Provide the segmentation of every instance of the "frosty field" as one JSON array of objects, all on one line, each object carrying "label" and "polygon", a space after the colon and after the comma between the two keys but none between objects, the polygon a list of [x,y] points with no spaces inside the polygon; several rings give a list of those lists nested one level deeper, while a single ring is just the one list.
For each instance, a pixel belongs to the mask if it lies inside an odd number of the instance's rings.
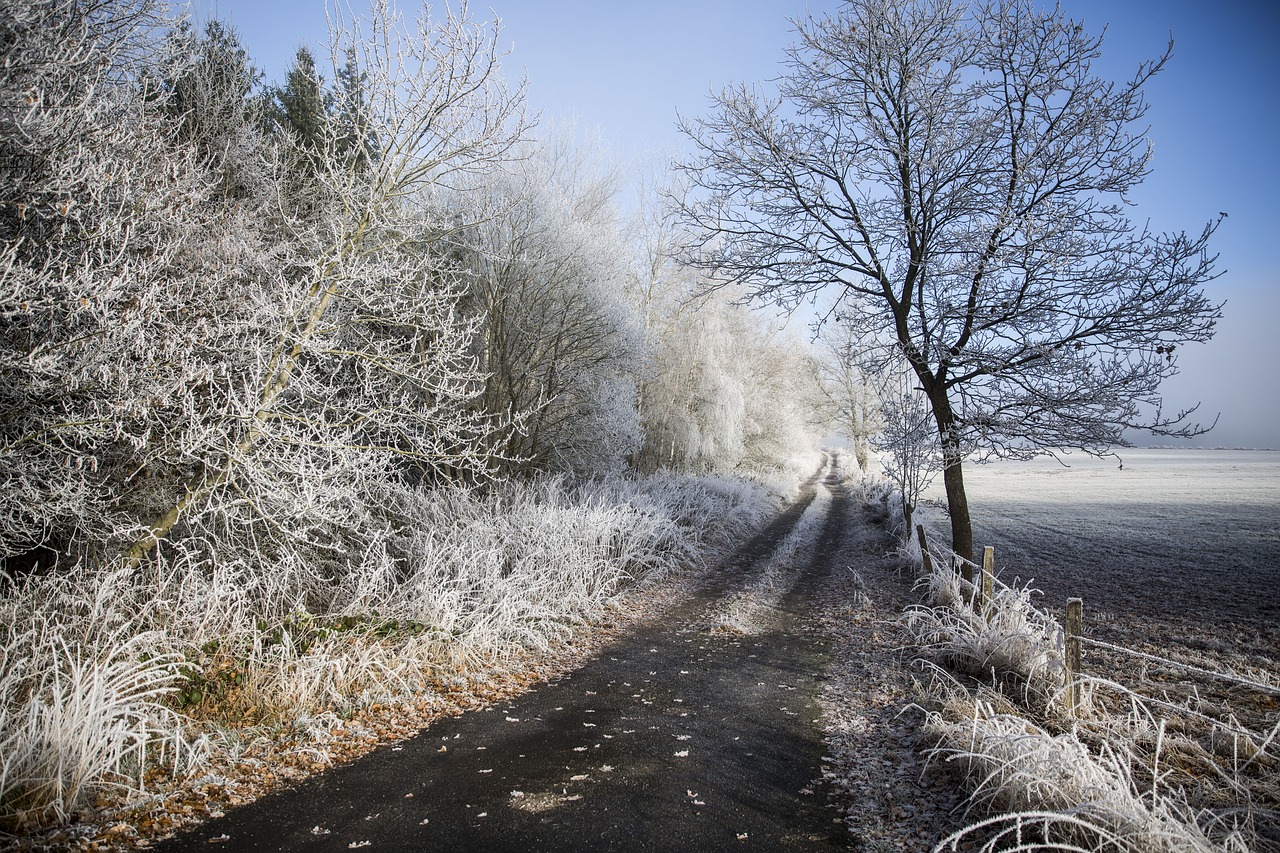
[{"label": "frosty field", "polygon": [[1070,468],[1050,459],[971,466],[966,474],[978,545],[995,545],[998,565],[1007,582],[1015,574],[1044,591],[1043,607],[1056,608],[1070,596],[1080,596],[1090,607],[1154,616],[1186,609],[1206,621],[1242,621],[1273,624],[1280,620],[1280,453],[1243,451],[1129,450],[1122,453],[1123,469],[1115,459],[1098,460],[1076,455],[1065,459]]},{"label": "frosty field", "polygon": [[[977,546],[994,545],[998,574],[1006,583],[1027,582],[1042,592],[1037,605],[1060,617],[1068,596],[1084,599],[1088,632],[1152,651],[1176,649],[1182,658],[1250,665],[1274,672],[1280,667],[1280,453],[1260,451],[1163,450],[1132,449],[1122,452],[1123,469],[1116,459],[1098,460],[1076,454],[1065,458],[1066,466],[1052,459],[973,465],[966,472]],[[933,519],[940,533],[946,529],[945,519]]]}]

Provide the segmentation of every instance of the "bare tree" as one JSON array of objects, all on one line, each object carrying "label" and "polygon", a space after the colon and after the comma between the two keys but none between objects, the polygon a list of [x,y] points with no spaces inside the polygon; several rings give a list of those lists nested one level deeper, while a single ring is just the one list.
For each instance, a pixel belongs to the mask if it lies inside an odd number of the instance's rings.
[{"label": "bare tree", "polygon": [[882,425],[880,406],[872,378],[862,363],[862,346],[849,325],[837,320],[834,333],[821,337],[819,364],[819,386],[835,421],[852,443],[856,462],[863,473],[869,470],[869,453],[872,437],[878,433]]},{"label": "bare tree", "polygon": [[943,450],[953,549],[971,558],[974,544],[961,464],[973,452],[1020,455],[1073,447],[1097,454],[1124,443],[1126,428],[1184,437],[1201,431],[1185,411],[1166,415],[1157,392],[1160,381],[1176,372],[1176,349],[1211,338],[1220,310],[1201,291],[1216,275],[1208,244],[1216,223],[1196,235],[1152,233],[1126,216],[1127,193],[1147,175],[1152,150],[1139,123],[1147,108],[1142,88],[1170,55],[1142,64],[1128,83],[1105,82],[1090,70],[1103,42],[1055,10],[1024,0],[967,5],[944,0],[856,0],[831,18],[801,21],[776,98],[739,85],[722,91],[709,118],[684,123],[699,152],[683,169],[699,194],[684,200],[683,215],[701,230],[696,259],[723,279],[751,283],[758,294],[790,305],[821,288],[838,288],[860,333],[884,335],[908,362],[928,400]]}]

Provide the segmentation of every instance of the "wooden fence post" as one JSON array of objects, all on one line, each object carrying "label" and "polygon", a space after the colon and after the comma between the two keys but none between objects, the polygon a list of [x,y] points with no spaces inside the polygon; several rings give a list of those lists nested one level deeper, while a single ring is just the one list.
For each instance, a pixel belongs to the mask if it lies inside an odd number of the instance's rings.
[{"label": "wooden fence post", "polygon": [[929,552],[924,529],[921,524],[916,526],[917,532],[922,558],[922,574],[927,577],[933,573],[933,568],[931,556]]},{"label": "wooden fence post", "polygon": [[977,608],[980,612],[984,611],[990,603],[993,595],[994,553],[994,546],[985,546],[983,555],[979,593],[979,602]]},{"label": "wooden fence post", "polygon": [[1068,598],[1064,628],[1064,654],[1066,670],[1066,697],[1068,713],[1073,717],[1077,714],[1082,701],[1080,677],[1082,673],[1081,650],[1081,638],[1083,626],[1083,603],[1081,598]]}]

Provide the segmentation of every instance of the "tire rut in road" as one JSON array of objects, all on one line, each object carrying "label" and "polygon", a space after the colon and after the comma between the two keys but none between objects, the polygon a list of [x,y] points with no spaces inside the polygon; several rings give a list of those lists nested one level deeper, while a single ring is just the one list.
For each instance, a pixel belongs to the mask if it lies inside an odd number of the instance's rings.
[{"label": "tire rut in road", "polygon": [[[703,614],[711,604],[750,585],[822,488],[821,472],[803,487],[800,498],[726,562],[708,585],[660,619],[615,642],[572,674],[498,705],[434,724],[413,737],[240,808],[160,847],[166,850],[188,849],[216,838],[222,850],[465,850],[509,851],[818,849],[845,846],[844,835],[817,786],[824,746],[818,697],[829,648],[825,637],[806,628],[806,603],[830,567],[821,560],[802,561],[777,607],[778,617],[750,635],[710,632]],[[822,539],[838,520],[827,519]]]}]

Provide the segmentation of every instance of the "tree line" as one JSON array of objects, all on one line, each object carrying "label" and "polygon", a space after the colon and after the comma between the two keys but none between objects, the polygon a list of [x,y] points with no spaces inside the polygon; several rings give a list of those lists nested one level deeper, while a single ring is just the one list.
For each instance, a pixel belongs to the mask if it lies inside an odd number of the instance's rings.
[{"label": "tree line", "polygon": [[424,11],[410,20],[382,1],[362,17],[338,17],[324,52],[300,47],[283,80],[268,85],[228,24],[169,18],[156,2],[18,1],[3,13],[0,144],[0,551],[11,574],[70,560],[137,567],[169,549],[202,548],[268,559],[298,555],[335,574],[386,525],[390,495],[447,484],[474,487],[544,473],[765,471],[822,436],[813,358],[805,348],[709,288],[705,273],[677,261],[675,221],[654,202],[632,216],[618,209],[625,175],[571,128],[543,127],[528,108],[525,81],[503,78],[500,29],[461,10]]},{"label": "tree line", "polygon": [[[499,28],[458,9],[406,19],[382,0],[365,17],[337,17],[324,55],[300,47],[283,80],[267,85],[228,25],[169,19],[151,0],[10,3],[3,24],[0,253],[0,552],[11,570],[67,558],[137,562],[183,537],[292,550],[339,568],[392,490],[556,473],[765,471],[799,447],[813,447],[836,417],[865,470],[873,448],[911,508],[935,473],[942,475],[956,553],[973,556],[972,526],[962,471],[967,460],[1079,449],[1104,455],[1137,428],[1179,437],[1203,431],[1187,411],[1165,412],[1158,390],[1186,344],[1208,341],[1221,310],[1203,291],[1219,273],[1209,246],[1217,221],[1197,233],[1153,233],[1128,217],[1129,193],[1151,169],[1144,86],[1170,59],[1167,51],[1118,84],[1092,72],[1103,42],[1057,8],[1043,11],[1027,0],[988,2],[853,0],[828,17],[801,19],[773,89],[734,84],[716,96],[707,115],[682,123],[694,153],[651,177],[634,211],[618,208],[625,175],[571,128],[546,128],[528,109],[525,81],[504,79]],[[829,298],[819,358],[741,308],[748,297],[793,308],[820,292]]]}]

